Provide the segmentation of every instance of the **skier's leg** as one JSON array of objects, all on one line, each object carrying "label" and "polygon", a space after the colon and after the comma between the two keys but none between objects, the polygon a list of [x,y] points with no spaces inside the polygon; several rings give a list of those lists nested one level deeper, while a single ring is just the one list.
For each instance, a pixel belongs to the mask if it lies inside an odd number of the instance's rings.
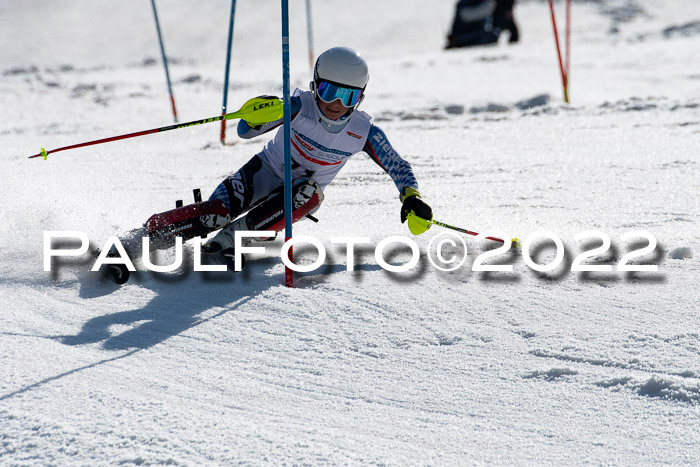
[{"label": "skier's leg", "polygon": [[218,229],[248,210],[272,192],[284,185],[283,181],[256,155],[247,162],[240,170],[228,177],[218,185],[210,197],[209,201],[221,200],[228,211],[228,219],[223,223],[219,220],[212,226],[212,230]]},{"label": "skier's leg", "polygon": [[[202,247],[206,253],[214,253],[233,248],[235,243],[235,231],[270,231],[277,232],[285,228],[284,209],[284,189],[280,187],[258,203],[244,215],[225,226],[221,231]],[[292,189],[293,205],[292,222],[295,222],[314,212],[319,208],[324,196],[322,190],[315,181],[308,179],[297,180]],[[267,240],[261,237],[257,240]]]},{"label": "skier's leg", "polygon": [[185,241],[198,236],[203,236],[224,226],[241,213],[250,208],[252,203],[263,197],[283,182],[264,172],[260,178],[263,166],[259,156],[255,156],[237,172],[223,181],[207,201],[195,203],[151,216],[142,228],[129,233],[122,243],[130,254],[139,251],[142,237],[150,237],[151,250],[164,249],[173,246],[176,237],[180,237]]}]

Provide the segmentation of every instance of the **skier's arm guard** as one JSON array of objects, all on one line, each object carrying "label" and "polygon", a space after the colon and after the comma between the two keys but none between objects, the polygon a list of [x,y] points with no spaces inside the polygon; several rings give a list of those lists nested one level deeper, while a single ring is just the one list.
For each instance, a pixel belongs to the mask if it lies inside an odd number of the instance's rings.
[{"label": "skier's arm guard", "polygon": [[[259,136],[272,130],[282,125],[284,119],[280,119],[260,125],[253,126],[246,121],[241,119],[238,124],[237,128],[238,136],[243,139],[250,139]],[[292,120],[301,109],[301,99],[297,96],[291,96],[291,102]],[[275,97],[273,96],[258,96],[261,97]]]},{"label": "skier's arm guard", "polygon": [[418,189],[418,184],[411,167],[409,163],[405,160],[394,150],[384,132],[377,126],[371,125],[367,141],[363,149],[384,171],[390,175],[400,194],[407,188]]}]

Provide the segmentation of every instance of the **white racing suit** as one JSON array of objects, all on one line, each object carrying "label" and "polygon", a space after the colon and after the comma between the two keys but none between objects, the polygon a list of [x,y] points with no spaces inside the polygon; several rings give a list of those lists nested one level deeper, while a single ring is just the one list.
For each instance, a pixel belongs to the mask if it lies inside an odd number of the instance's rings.
[{"label": "white racing suit", "polygon": [[[351,156],[364,151],[391,176],[399,192],[408,187],[417,189],[417,182],[410,165],[393,149],[383,131],[370,122],[371,116],[357,109],[351,114],[346,125],[337,133],[330,132],[320,121],[312,92],[296,89],[292,98],[291,143],[292,177],[294,185],[305,179],[312,180],[323,190],[334,178]],[[253,129],[242,119],[237,127],[240,138],[249,139],[278,128],[276,135],[264,148],[238,171],[224,180],[211,195],[210,200],[222,200],[229,212],[230,221],[244,213],[275,191],[281,189],[284,183],[284,133],[281,119]]]}]

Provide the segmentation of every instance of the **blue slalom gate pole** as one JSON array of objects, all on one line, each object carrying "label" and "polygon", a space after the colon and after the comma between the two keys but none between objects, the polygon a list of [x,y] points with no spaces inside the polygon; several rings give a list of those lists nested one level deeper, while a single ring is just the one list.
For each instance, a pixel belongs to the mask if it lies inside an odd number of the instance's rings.
[{"label": "blue slalom gate pole", "polygon": [[[227,56],[225,70],[225,75],[223,95],[222,115],[227,114],[227,102],[229,79],[230,64],[234,25],[235,8],[236,0],[232,0],[231,5],[231,9],[229,27],[227,50]],[[220,140],[222,144],[225,144],[226,132],[226,121],[224,118],[221,122]]]},{"label": "blue slalom gate pole", "polygon": [[[290,90],[289,51],[289,33],[288,0],[282,0],[282,50],[283,72],[283,112],[284,158],[284,202],[285,224],[285,241],[292,239],[292,182],[291,159],[291,113]],[[287,287],[293,287],[293,271],[289,268],[285,266],[285,283]],[[293,261],[292,247],[288,249],[289,261]]]},{"label": "blue slalom gate pole", "polygon": [[162,38],[155,2],[155,0],[151,0],[151,3],[155,21],[158,38],[163,62],[166,76],[166,80],[172,108],[172,110],[175,122],[178,123],[177,114],[174,97],[172,89],[170,77],[169,72],[168,63]]}]

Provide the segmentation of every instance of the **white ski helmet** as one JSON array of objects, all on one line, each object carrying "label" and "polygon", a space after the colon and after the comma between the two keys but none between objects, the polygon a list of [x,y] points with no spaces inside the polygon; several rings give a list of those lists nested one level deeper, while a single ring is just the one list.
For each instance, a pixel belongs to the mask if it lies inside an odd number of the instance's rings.
[{"label": "white ski helmet", "polygon": [[[342,130],[347,124],[352,113],[360,104],[364,97],[364,91],[369,78],[367,62],[354,50],[346,47],[334,47],[324,52],[318,57],[314,69],[314,75],[310,87],[315,97],[316,111],[321,121],[329,132],[336,133]],[[325,117],[318,104],[319,99],[329,103],[339,99],[344,105],[349,108],[348,112],[337,120],[332,120]]]}]

